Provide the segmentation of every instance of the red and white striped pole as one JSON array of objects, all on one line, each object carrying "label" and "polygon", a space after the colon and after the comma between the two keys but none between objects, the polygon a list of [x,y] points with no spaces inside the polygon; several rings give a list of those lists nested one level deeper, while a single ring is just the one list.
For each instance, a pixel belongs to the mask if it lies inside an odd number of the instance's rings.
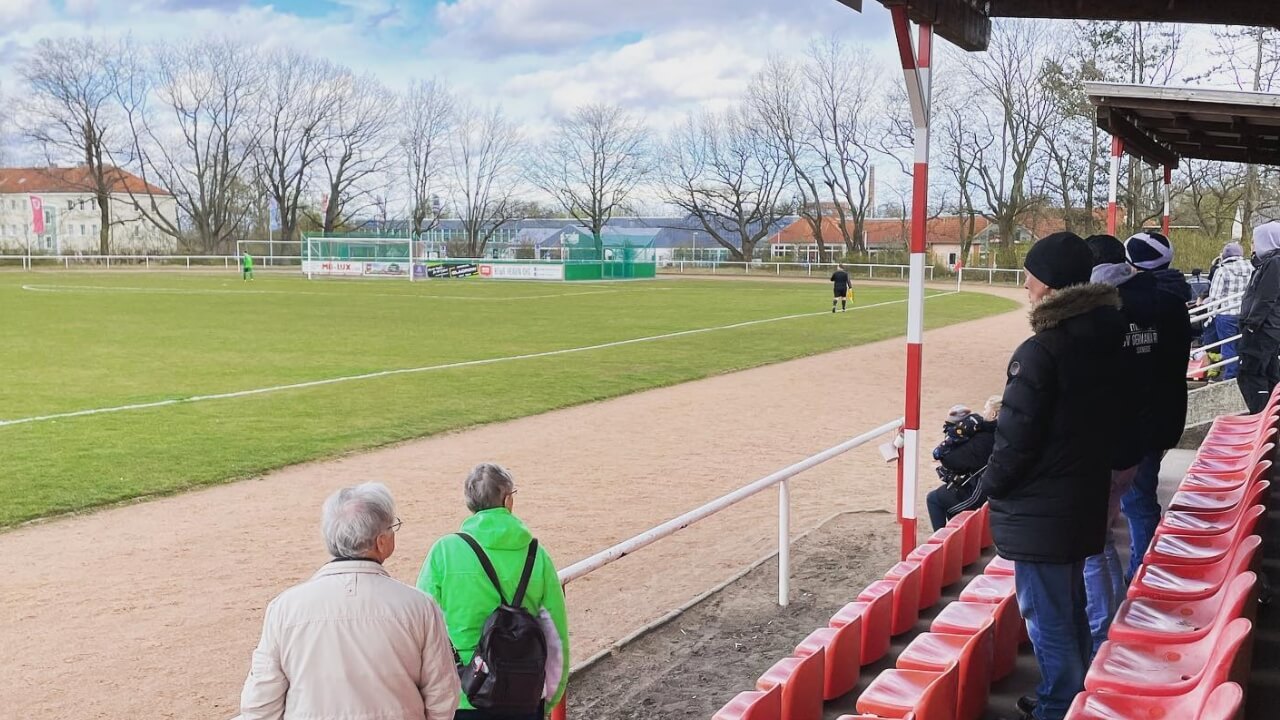
[{"label": "red and white striped pole", "polygon": [[1108,234],[1114,236],[1118,228],[1118,199],[1120,164],[1124,149],[1123,141],[1118,137],[1113,136],[1112,141],[1110,171],[1109,200],[1107,222]]},{"label": "red and white striped pole", "polygon": [[916,545],[916,498],[919,481],[920,421],[923,356],[922,352],[926,237],[928,212],[931,76],[933,33],[931,24],[922,24],[919,29],[918,49],[913,40],[906,7],[898,6],[891,9],[913,119],[915,156],[913,175],[912,215],[910,245],[910,279],[908,293],[907,358],[901,479],[899,483],[899,520],[902,534],[901,555],[904,559]]},{"label": "red and white striped pole", "polygon": [[1172,174],[1173,170],[1172,166],[1166,165],[1164,169],[1163,200],[1162,232],[1167,238],[1171,228],[1171,196]]}]

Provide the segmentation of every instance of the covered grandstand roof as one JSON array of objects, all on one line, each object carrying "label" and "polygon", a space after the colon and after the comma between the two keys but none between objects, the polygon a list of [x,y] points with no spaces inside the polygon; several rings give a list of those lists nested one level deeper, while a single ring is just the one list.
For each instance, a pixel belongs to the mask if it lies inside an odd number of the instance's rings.
[{"label": "covered grandstand roof", "polygon": [[[878,0],[885,7],[906,7],[913,22],[933,23],[936,33],[965,50],[985,50],[989,41],[992,18],[1013,17],[1065,19],[1168,22],[1228,25],[1263,25],[1280,27],[1280,3],[1268,0],[1127,0],[1120,2],[1114,0]],[[862,0],[837,0],[850,8],[861,11]]]},{"label": "covered grandstand roof", "polygon": [[1280,165],[1280,94],[1196,88],[1165,87],[1104,83],[1085,83],[1089,99],[1097,107],[1097,122],[1101,128],[1124,141],[1126,151],[1152,164],[1177,167],[1180,158],[1276,165]]}]

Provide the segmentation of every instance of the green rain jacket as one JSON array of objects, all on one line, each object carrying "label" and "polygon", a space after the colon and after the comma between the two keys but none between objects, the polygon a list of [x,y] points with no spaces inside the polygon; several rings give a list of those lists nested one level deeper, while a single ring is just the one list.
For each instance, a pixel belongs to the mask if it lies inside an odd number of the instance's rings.
[{"label": "green rain jacket", "polygon": [[[499,603],[499,597],[471,548],[458,535],[447,535],[435,543],[421,569],[417,587],[436,600],[443,612],[450,638],[464,665],[469,663],[479,641],[485,621]],[[523,522],[503,507],[475,513],[462,524],[461,531],[475,538],[489,557],[497,573],[507,600],[511,600],[517,588],[532,535]],[[547,610],[557,628],[563,653],[563,673],[554,698],[547,706],[548,711],[558,703],[564,693],[569,673],[569,642],[564,595],[550,556],[540,544],[523,606],[536,617],[542,608]],[[473,709],[464,693],[459,709]]]}]

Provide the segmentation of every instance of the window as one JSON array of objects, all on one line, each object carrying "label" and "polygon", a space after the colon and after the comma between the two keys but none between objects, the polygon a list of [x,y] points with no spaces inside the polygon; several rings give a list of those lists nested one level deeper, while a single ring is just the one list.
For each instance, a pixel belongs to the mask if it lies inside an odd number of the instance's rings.
[{"label": "window", "polygon": [[86,235],[86,225],[82,224],[78,227],[80,227],[80,234],[82,235]]},{"label": "window", "polygon": [[950,252],[948,255],[947,265],[951,267],[956,267],[958,260],[958,253],[954,252]]},{"label": "window", "polygon": [[73,200],[68,200],[67,204],[68,206],[68,210],[70,211],[75,209],[75,201]]},{"label": "window", "polygon": [[91,234],[95,236],[99,234],[99,227],[97,224],[93,224],[89,227],[91,227]]},{"label": "window", "polygon": [[46,235],[44,239],[44,246],[45,250],[53,250],[53,240],[52,236]]}]

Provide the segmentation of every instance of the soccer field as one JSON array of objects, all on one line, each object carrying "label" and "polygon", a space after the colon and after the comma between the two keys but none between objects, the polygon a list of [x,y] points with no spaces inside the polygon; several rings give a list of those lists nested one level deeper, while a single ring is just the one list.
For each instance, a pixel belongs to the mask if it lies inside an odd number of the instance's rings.
[{"label": "soccer field", "polygon": [[[905,289],[886,286],[860,287],[850,313],[830,315],[830,283],[689,281],[577,284],[470,281],[315,281],[266,274],[249,284],[229,277],[168,274],[13,274],[0,274],[0,364],[5,369],[0,398],[0,526],[111,502],[240,478],[285,465],[478,424],[499,421],[900,335],[905,324]],[[939,293],[926,302],[928,325],[934,327],[1009,310],[1013,302],[982,294]],[[851,366],[817,380],[847,391],[855,403],[858,384],[887,380],[863,377]]]}]

